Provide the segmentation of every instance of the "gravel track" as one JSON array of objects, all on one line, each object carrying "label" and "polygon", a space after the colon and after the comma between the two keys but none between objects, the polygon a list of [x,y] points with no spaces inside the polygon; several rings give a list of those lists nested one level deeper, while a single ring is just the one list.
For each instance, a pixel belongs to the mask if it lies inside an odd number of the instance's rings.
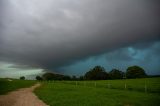
[{"label": "gravel track", "polygon": [[35,88],[36,88],[40,86],[39,82],[38,84],[36,84],[33,86],[29,88],[22,88],[18,90],[14,91],[11,92],[6,95],[0,95],[0,106],[47,106],[44,102],[39,99],[38,98],[33,92]]}]

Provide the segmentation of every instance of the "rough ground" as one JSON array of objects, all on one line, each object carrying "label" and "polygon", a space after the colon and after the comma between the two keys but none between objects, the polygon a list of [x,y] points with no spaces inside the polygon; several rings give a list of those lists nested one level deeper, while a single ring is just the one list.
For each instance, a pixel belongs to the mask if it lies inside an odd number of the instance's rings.
[{"label": "rough ground", "polygon": [[29,88],[23,88],[16,91],[11,92],[6,95],[0,95],[0,106],[47,106],[43,101],[39,100],[35,94],[34,95],[33,91],[35,88],[40,86],[40,84],[37,84]]}]

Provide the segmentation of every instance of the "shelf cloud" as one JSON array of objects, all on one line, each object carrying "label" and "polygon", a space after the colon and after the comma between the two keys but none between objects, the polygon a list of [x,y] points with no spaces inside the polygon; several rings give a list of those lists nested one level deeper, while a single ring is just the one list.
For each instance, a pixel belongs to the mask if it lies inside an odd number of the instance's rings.
[{"label": "shelf cloud", "polygon": [[160,8],[160,2],[157,0],[114,0],[47,0],[29,0],[25,1],[19,0],[0,0],[0,61],[5,62],[9,62],[20,65],[24,65],[30,67],[35,67],[44,69],[53,70],[61,67],[70,65],[74,63],[90,57],[99,55],[113,51],[124,47],[128,47],[137,44],[145,43],[145,45],[156,42],[159,42],[160,38],[160,16],[159,12]]}]

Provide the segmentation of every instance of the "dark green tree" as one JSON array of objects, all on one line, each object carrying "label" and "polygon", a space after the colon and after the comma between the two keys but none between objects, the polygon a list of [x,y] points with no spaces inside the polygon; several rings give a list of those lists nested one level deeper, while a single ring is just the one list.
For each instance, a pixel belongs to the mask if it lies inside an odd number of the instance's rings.
[{"label": "dark green tree", "polygon": [[106,71],[105,73],[105,69],[103,67],[99,66],[95,66],[94,68],[89,71],[85,74],[84,78],[88,80],[104,80],[108,78],[108,75]]},{"label": "dark green tree", "polygon": [[52,73],[46,73],[42,75],[42,78],[45,80],[54,80],[54,74]]},{"label": "dark green tree", "polygon": [[36,80],[41,81],[42,79],[42,77],[38,76],[36,76]]},{"label": "dark green tree", "polygon": [[64,75],[62,79],[65,80],[71,80],[71,77],[67,75]]},{"label": "dark green tree", "polygon": [[22,76],[21,75],[20,80],[25,80],[25,78],[26,77]]},{"label": "dark green tree", "polygon": [[109,73],[110,80],[111,79],[122,79],[124,75],[125,74],[121,71],[117,69],[112,69]]},{"label": "dark green tree", "polygon": [[144,69],[138,66],[130,66],[132,67],[128,67],[126,73],[126,77],[129,78],[142,78],[147,76],[147,75],[144,70]]},{"label": "dark green tree", "polygon": [[42,75],[42,78],[45,80],[70,80],[71,79],[70,76],[67,76],[59,74],[50,73],[46,73]]},{"label": "dark green tree", "polygon": [[84,80],[84,76],[80,76],[79,79],[80,80]]},{"label": "dark green tree", "polygon": [[72,77],[72,80],[77,80],[77,78],[74,74]]}]

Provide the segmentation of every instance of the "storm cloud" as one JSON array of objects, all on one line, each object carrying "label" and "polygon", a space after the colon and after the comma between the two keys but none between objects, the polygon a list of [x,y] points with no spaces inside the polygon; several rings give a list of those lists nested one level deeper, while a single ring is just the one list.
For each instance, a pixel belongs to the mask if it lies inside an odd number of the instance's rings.
[{"label": "storm cloud", "polygon": [[99,55],[113,51],[121,48],[128,47],[134,45],[138,45],[142,43],[150,43],[159,42],[160,38],[160,2],[157,0],[93,0],[29,0],[25,1],[19,0],[0,0],[0,5],[0,61],[5,62],[9,62],[20,65],[25,65],[29,67],[35,67],[52,70],[57,69],[61,67],[70,65],[76,62],[90,57]]}]

